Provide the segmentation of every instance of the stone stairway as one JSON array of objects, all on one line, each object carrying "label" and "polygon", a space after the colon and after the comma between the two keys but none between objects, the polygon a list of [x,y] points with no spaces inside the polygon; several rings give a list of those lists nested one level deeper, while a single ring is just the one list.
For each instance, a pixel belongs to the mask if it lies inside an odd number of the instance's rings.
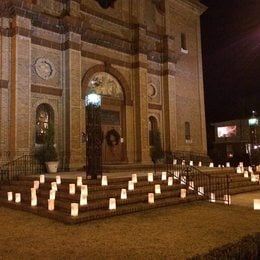
[{"label": "stone stairway", "polygon": [[[48,206],[49,192],[51,188],[51,183],[56,180],[52,178],[46,178],[44,184],[41,183],[37,193],[37,206],[31,206],[31,190],[34,180],[39,180],[39,176],[31,177],[20,177],[19,180],[13,181],[8,185],[4,185],[0,186],[0,205],[16,209],[28,211],[38,215],[47,217],[70,224],[79,223],[92,220],[130,213],[187,202],[202,199],[204,197],[196,195],[194,191],[187,190],[186,198],[180,198],[180,189],[187,187],[175,179],[172,186],[168,186],[167,181],[162,181],[160,175],[154,177],[154,182],[148,182],[147,177],[145,176],[138,177],[138,181],[135,185],[134,191],[128,191],[128,182],[132,177],[112,178],[108,180],[108,186],[101,186],[101,180],[83,180],[83,184],[87,184],[88,188],[87,205],[79,206],[79,213],[77,217],[71,217],[71,203],[80,203],[80,187],[76,187],[76,194],[69,194],[69,183],[76,183],[76,179],[62,179],[62,183],[58,187],[56,194],[54,211],[49,211]],[[14,200],[10,201],[7,200],[7,192],[12,191],[14,197],[16,193],[21,193],[21,203],[15,203]],[[148,193],[155,193],[155,184],[160,184],[161,194],[154,194],[154,204],[148,203]],[[109,198],[116,198],[116,210],[109,210]],[[127,199],[120,199],[121,189],[127,189]]]}]

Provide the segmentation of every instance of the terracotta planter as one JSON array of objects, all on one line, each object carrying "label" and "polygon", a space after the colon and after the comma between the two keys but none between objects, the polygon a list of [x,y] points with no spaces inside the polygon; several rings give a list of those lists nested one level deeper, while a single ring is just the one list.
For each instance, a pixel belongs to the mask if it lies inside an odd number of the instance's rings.
[{"label": "terracotta planter", "polygon": [[57,161],[48,161],[50,162],[45,162],[46,168],[48,173],[56,173],[58,169],[58,166],[59,162]]}]

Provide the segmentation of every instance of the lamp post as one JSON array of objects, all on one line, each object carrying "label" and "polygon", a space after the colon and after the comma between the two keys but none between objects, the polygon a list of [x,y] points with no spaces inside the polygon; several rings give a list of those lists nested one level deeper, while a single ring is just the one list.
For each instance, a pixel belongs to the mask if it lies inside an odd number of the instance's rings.
[{"label": "lamp post", "polygon": [[86,113],[85,111],[86,119],[86,178],[91,179],[97,179],[97,177],[102,175],[102,142],[101,119],[101,95],[97,94],[95,89],[101,82],[94,80],[91,81],[91,85],[87,94],[85,97],[85,101]]},{"label": "lamp post", "polygon": [[254,111],[252,111],[252,115],[248,120],[249,127],[250,133],[250,141],[249,150],[250,160],[250,164],[254,164],[255,162],[254,158],[256,154],[256,149],[258,148],[257,139],[257,133],[258,119],[256,117],[256,112]]}]

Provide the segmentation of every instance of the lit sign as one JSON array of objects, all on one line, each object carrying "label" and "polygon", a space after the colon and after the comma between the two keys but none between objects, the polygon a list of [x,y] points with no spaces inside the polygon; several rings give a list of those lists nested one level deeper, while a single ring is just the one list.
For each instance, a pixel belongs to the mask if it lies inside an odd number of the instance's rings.
[{"label": "lit sign", "polygon": [[258,119],[253,117],[248,120],[249,125],[258,125]]},{"label": "lit sign", "polygon": [[236,136],[236,125],[232,125],[234,126],[230,126],[218,127],[217,130],[217,134],[218,138],[232,137]]}]

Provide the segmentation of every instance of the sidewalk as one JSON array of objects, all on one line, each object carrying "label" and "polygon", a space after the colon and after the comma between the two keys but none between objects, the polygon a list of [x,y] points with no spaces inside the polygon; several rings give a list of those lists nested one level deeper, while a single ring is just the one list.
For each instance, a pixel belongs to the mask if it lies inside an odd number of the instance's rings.
[{"label": "sidewalk", "polygon": [[234,205],[248,207],[253,209],[254,205],[254,199],[260,199],[260,191],[256,191],[252,192],[244,193],[233,195],[231,197],[231,204]]}]

